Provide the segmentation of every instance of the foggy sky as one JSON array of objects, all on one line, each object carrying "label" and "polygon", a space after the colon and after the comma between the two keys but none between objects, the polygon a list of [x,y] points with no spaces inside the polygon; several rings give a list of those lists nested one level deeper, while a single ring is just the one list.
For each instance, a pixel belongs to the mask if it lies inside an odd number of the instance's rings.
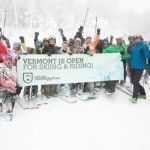
[{"label": "foggy sky", "polygon": [[[47,35],[51,33],[55,35],[58,31],[58,28],[62,27],[65,30],[66,34],[71,34],[71,37],[77,31],[79,26],[83,24],[87,8],[89,7],[89,12],[86,21],[84,32],[85,35],[94,35],[96,21],[95,17],[98,17],[97,27],[101,28],[102,32],[102,36],[105,37],[109,36],[112,34],[116,36],[132,35],[137,34],[142,34],[146,39],[150,39],[150,30],[149,32],[150,22],[149,20],[150,16],[149,5],[149,0],[135,1],[137,0],[81,0],[54,0],[25,0],[27,1],[21,0],[0,0],[1,7],[0,8],[0,27],[4,28],[4,13],[6,9],[7,11],[6,29],[6,34],[10,33],[11,29],[24,33],[33,31],[33,32],[38,30],[42,33]],[[14,1],[16,2],[16,14],[15,16],[15,12]],[[16,16],[17,16],[17,22],[16,20]]]}]

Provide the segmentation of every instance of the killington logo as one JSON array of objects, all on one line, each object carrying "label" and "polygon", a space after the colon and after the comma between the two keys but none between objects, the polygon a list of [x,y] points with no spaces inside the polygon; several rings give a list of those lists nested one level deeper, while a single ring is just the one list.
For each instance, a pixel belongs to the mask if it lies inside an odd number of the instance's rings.
[{"label": "killington logo", "polygon": [[33,79],[33,73],[23,73],[23,79],[25,83],[31,83]]}]

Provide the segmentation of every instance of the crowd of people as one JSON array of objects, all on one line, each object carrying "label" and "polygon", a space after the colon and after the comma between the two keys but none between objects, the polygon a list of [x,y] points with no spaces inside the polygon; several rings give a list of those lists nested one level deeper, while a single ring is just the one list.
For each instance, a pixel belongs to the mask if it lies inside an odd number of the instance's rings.
[{"label": "crowd of people", "polygon": [[7,106],[5,114],[8,119],[12,121],[13,111],[14,105],[16,100],[19,96],[22,90],[23,93],[23,97],[27,104],[33,101],[37,101],[38,97],[39,85],[31,86],[20,87],[17,81],[17,60],[20,60],[21,55],[30,54],[46,54],[51,57],[54,54],[64,54],[68,55],[77,54],[86,54],[92,57],[95,53],[120,53],[120,57],[123,64],[124,72],[124,80],[120,81],[106,81],[99,84],[95,83],[77,83],[56,85],[56,84],[45,85],[41,85],[41,89],[40,89],[43,99],[48,99],[51,97],[57,97],[61,92],[61,97],[65,99],[71,100],[70,97],[77,94],[82,96],[82,93],[87,92],[91,93],[92,95],[96,95],[99,91],[101,87],[105,88],[105,92],[111,94],[115,93],[116,84],[125,85],[126,81],[127,74],[129,75],[130,81],[133,85],[133,95],[130,99],[133,103],[137,103],[138,98],[146,99],[146,93],[144,88],[139,82],[144,70],[146,70],[146,77],[149,77],[149,70],[150,58],[149,43],[144,41],[142,35],[136,35],[128,36],[129,43],[127,45],[122,37],[115,38],[117,44],[113,44],[113,36],[110,36],[110,39],[106,38],[102,40],[100,37],[100,29],[97,29],[97,33],[93,41],[91,36],[83,37],[83,26],[80,26],[74,37],[68,39],[64,34],[63,29],[59,29],[60,34],[62,38],[62,47],[57,46],[56,37],[52,35],[48,37],[44,37],[41,41],[39,38],[39,32],[35,32],[34,40],[33,40],[35,47],[31,47],[26,45],[24,36],[19,37],[20,41],[13,42],[13,47],[10,46],[9,39],[5,37],[0,28],[0,92],[0,111],[3,111],[3,105]]}]

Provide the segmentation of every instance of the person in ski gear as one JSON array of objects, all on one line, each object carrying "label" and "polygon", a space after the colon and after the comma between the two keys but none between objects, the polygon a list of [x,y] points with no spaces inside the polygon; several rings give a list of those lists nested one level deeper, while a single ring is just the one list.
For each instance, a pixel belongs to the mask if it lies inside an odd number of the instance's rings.
[{"label": "person in ski gear", "polygon": [[[35,46],[35,53],[38,54],[42,54],[43,48],[43,42],[41,41],[36,41]],[[44,43],[45,43],[45,42],[44,41]]]},{"label": "person in ski gear", "polygon": [[135,39],[135,44],[131,51],[131,56],[126,59],[126,61],[131,63],[131,82],[133,85],[133,95],[131,99],[130,99],[133,103],[137,103],[137,99],[139,98],[143,98],[146,99],[146,93],[144,88],[139,82],[142,76],[142,74],[144,70],[145,68],[146,70],[146,59],[149,58],[150,58],[150,53],[148,45],[143,42],[143,39],[141,35],[135,35],[134,41]]},{"label": "person in ski gear", "polygon": [[82,39],[78,38],[76,39],[75,39],[74,43],[73,52],[72,50],[73,54],[83,54],[84,53],[84,49],[81,45],[81,40]]},{"label": "person in ski gear", "polygon": [[[15,65],[17,68],[17,60],[19,60],[21,55],[22,55],[23,51],[25,54],[26,50],[26,44],[25,43],[21,44],[21,42],[17,41],[16,40],[13,44],[13,48],[10,53],[12,57],[12,62],[14,67]],[[21,92],[22,88],[23,87],[18,87],[17,89],[17,93],[16,91],[17,95],[18,99]],[[22,52],[21,45],[23,46],[23,50]]]},{"label": "person in ski gear", "polygon": [[[38,85],[33,85],[35,86],[26,86],[24,87],[23,96],[28,105],[30,105],[28,104],[32,101],[34,104],[37,100],[38,89]],[[34,46],[27,46],[27,54],[36,54],[36,50],[32,47]]]},{"label": "person in ski gear", "polygon": [[[57,85],[57,91],[59,95],[61,98],[61,99],[65,100],[69,102],[73,102],[75,101],[71,99],[71,84],[65,83],[67,84],[63,84]],[[68,55],[66,54],[72,55],[72,53],[69,48],[69,45],[67,41],[64,41],[62,44],[62,46],[60,50],[59,49],[58,54],[59,54]]]},{"label": "person in ski gear", "polygon": [[[56,37],[52,35],[49,37],[49,45],[46,45],[44,46],[42,54],[48,54],[46,55],[51,56],[53,54],[58,54],[58,52],[60,49],[60,47],[56,46]],[[52,95],[52,97],[56,97],[57,96],[56,85],[54,84],[52,85],[42,85],[41,91],[43,96],[44,95],[46,98],[50,98]]]},{"label": "person in ski gear", "polygon": [[[127,49],[128,56],[132,55],[131,54],[131,51],[134,46],[135,42],[134,40],[134,36],[130,35],[131,36],[128,36],[129,43]],[[127,73],[130,79],[130,69],[131,65],[129,61],[127,64]]]},{"label": "person in ski gear", "polygon": [[103,40],[101,39],[99,39],[100,31],[102,30],[98,29],[97,30],[97,34],[95,38],[95,42],[94,47],[95,53],[102,53],[103,47]]},{"label": "person in ski gear", "polygon": [[12,116],[13,110],[15,104],[17,88],[18,88],[17,83],[17,73],[16,68],[17,67],[13,66],[12,61],[13,58],[12,57],[10,54],[6,54],[3,61],[3,65],[0,69],[0,83],[3,87],[2,96],[3,102],[6,106],[6,117],[8,117],[8,119],[12,120]]},{"label": "person in ski gear", "polygon": [[124,80],[123,80],[119,83],[123,84],[126,83],[126,77],[127,73],[126,68],[126,63],[125,59],[126,59],[128,55],[127,52],[127,47],[125,43],[123,42],[123,38],[119,37],[120,38],[116,38],[117,44],[118,45],[114,48],[117,49],[118,52],[120,52],[122,61],[123,62],[124,70]]},{"label": "person in ski gear", "polygon": [[128,36],[128,40],[129,42],[127,49],[128,55],[132,54],[131,53],[131,51],[135,43],[134,38],[134,36],[130,35],[132,36]]},{"label": "person in ski gear", "polygon": [[[104,39],[103,40],[103,49],[102,53],[117,53],[118,51],[113,47],[109,44],[108,38]],[[106,81],[104,82],[105,84],[105,89],[106,91],[104,92],[108,93],[112,93],[110,94],[115,93],[116,83],[116,81]]]}]

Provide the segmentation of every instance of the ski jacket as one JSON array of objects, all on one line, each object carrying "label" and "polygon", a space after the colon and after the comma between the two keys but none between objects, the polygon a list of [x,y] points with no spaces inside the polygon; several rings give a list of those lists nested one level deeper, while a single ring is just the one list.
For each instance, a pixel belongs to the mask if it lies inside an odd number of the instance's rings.
[{"label": "ski jacket", "polygon": [[127,48],[126,44],[121,44],[123,45],[118,45],[115,47],[118,52],[119,52],[123,51],[124,53],[125,54],[121,56],[122,59],[126,59],[128,56],[127,52]]},{"label": "ski jacket", "polygon": [[8,51],[6,47],[2,41],[0,39],[0,55],[3,57],[8,54]]},{"label": "ski jacket", "polygon": [[147,58],[150,58],[150,53],[148,45],[144,44],[146,43],[140,42],[136,42],[134,46],[131,51],[131,56],[125,60],[128,62],[128,61],[131,62],[131,68],[134,69],[145,69],[146,67],[146,62]]},{"label": "ski jacket", "polygon": [[16,86],[17,78],[17,73],[16,68],[17,67],[13,66],[10,68],[5,65],[6,64],[1,64],[0,69],[0,84],[2,85],[4,90],[6,89],[7,90],[12,93],[15,93],[16,92],[16,88],[15,90]]},{"label": "ski jacket", "polygon": [[[77,38],[74,43],[74,46],[72,52],[75,54],[83,54],[84,53],[84,49],[81,45],[81,39]],[[76,44],[76,41],[79,41],[80,45],[78,46],[76,46],[75,42]]]},{"label": "ski jacket", "polygon": [[13,59],[13,66],[17,66],[17,62],[16,58],[23,53],[22,52],[21,50],[17,50],[13,49],[14,50],[11,50],[10,54],[12,55]]},{"label": "ski jacket", "polygon": [[118,52],[115,48],[110,45],[109,46],[103,49],[102,53],[117,53]]},{"label": "ski jacket", "polygon": [[130,42],[127,48],[127,51],[128,55],[131,55],[132,48],[134,47],[135,42]]},{"label": "ski jacket", "polygon": [[42,54],[47,54],[49,52],[52,54],[58,54],[58,52],[60,48],[61,47],[54,46],[56,45],[50,45],[49,43],[49,45],[43,48],[43,50]]},{"label": "ski jacket", "polygon": [[98,43],[100,35],[96,35],[96,36],[93,42],[89,43],[86,43],[86,41],[83,45],[83,48],[86,50],[87,47],[89,47],[89,51],[88,49],[87,54],[89,52],[96,53],[96,47]]}]

